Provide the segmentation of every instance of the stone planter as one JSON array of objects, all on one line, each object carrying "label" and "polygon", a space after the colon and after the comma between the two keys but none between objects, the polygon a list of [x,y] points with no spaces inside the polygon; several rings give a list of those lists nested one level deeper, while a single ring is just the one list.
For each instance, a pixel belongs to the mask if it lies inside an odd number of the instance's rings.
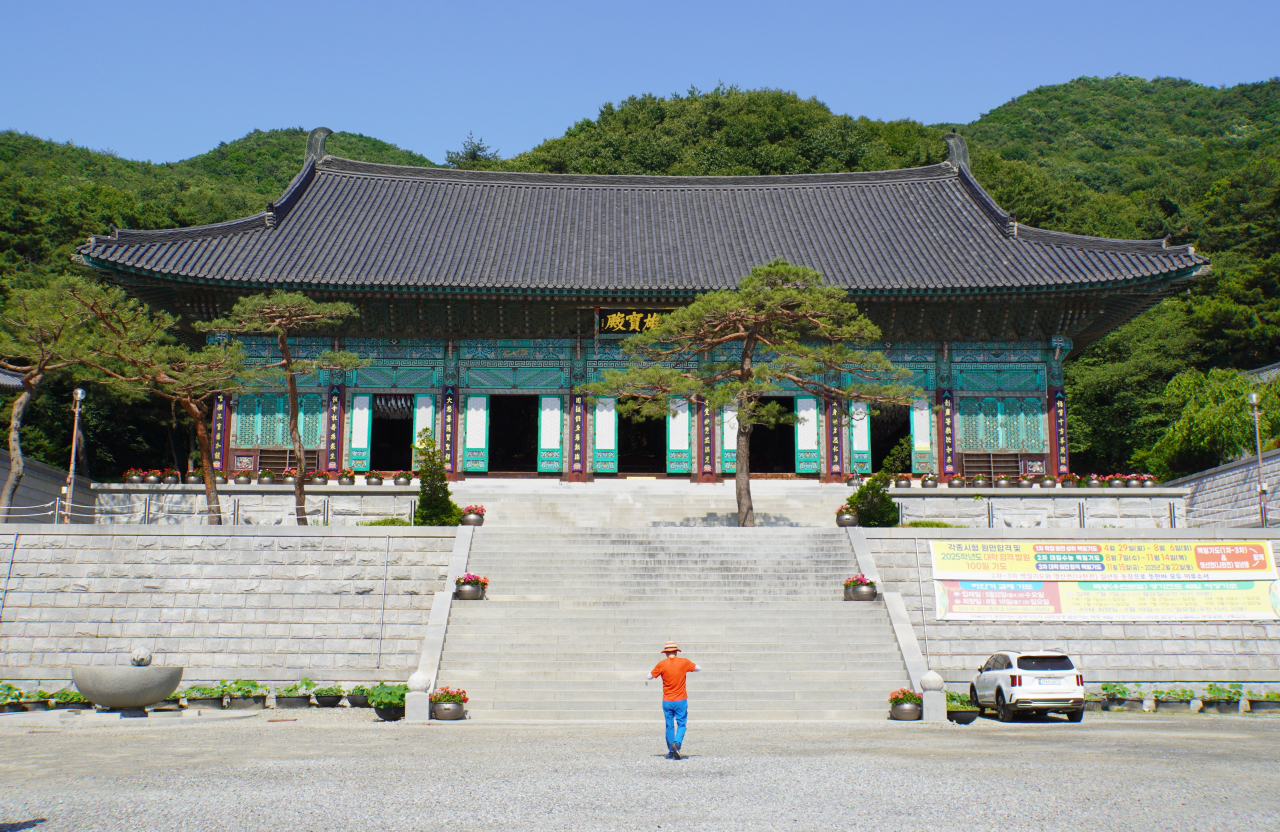
[{"label": "stone planter", "polygon": [[461,525],[472,526],[482,526],[484,523],[484,515],[474,514],[464,514],[461,520]]},{"label": "stone planter", "polygon": [[[368,486],[380,486],[383,484],[383,480],[381,477],[377,477],[365,476],[365,484]],[[465,523],[465,517],[464,520]]]},{"label": "stone planter", "polygon": [[11,712],[33,712],[49,710],[49,702],[45,699],[33,700],[8,703]]},{"label": "stone planter", "polygon": [[138,666],[81,666],[72,668],[73,681],[78,691],[89,701],[103,707],[119,709],[140,709],[164,700],[177,689],[183,674],[182,667]]},{"label": "stone planter", "polygon": [[176,475],[170,475],[162,478],[162,483],[169,485],[175,484],[179,484],[181,481],[180,477]]},{"label": "stone planter", "polygon": [[905,721],[918,720],[921,718],[922,708],[921,704],[907,703],[903,703],[891,706],[890,713],[892,719]]},{"label": "stone planter", "polygon": [[379,719],[386,721],[396,721],[404,718],[405,709],[403,705],[399,706],[379,707],[374,707],[375,712]]},{"label": "stone planter", "polygon": [[978,710],[947,710],[947,719],[959,725],[968,725],[975,721],[978,717]]},{"label": "stone planter", "polygon": [[395,486],[409,486],[412,482],[411,478],[402,477],[398,477],[393,480]]},{"label": "stone planter", "polygon": [[256,482],[260,485],[275,485],[275,477],[259,477]]},{"label": "stone planter", "polygon": [[351,486],[355,485],[355,479],[352,477],[341,477],[338,481],[339,485],[346,486]]},{"label": "stone planter", "polygon": [[877,595],[877,589],[873,586],[861,585],[863,586],[848,586],[844,587],[844,600],[849,601],[872,601],[876,599]]},{"label": "stone planter", "polygon": [[280,709],[304,709],[310,707],[311,699],[310,695],[298,695],[294,696],[275,696],[275,708]]},{"label": "stone planter", "polygon": [[912,478],[898,477],[894,483],[895,487],[902,488],[910,488],[912,485]]},{"label": "stone planter", "polygon": [[461,703],[453,702],[436,702],[431,704],[431,708],[432,718],[440,720],[456,720],[463,719],[464,715],[464,708]]},{"label": "stone planter", "polygon": [[187,709],[222,709],[224,706],[224,701],[222,697],[187,697]]},{"label": "stone planter", "polygon": [[838,527],[851,527],[857,525],[857,515],[854,513],[840,513],[836,515],[836,523]]},{"label": "stone planter", "polygon": [[131,484],[141,484],[143,481],[143,477],[134,475],[125,478],[125,482]]},{"label": "stone planter", "polygon": [[240,485],[249,485],[253,482],[252,478],[248,475],[238,475],[234,478],[235,484]]},{"label": "stone planter", "polygon": [[1122,703],[1122,710],[1127,711],[1142,712],[1144,700],[1140,698],[1128,698],[1121,700],[1114,700]]},{"label": "stone planter", "polygon": [[315,699],[319,707],[330,708],[338,707],[343,697],[342,695],[316,695]]},{"label": "stone planter", "polygon": [[955,477],[947,482],[947,487],[952,488],[964,488],[966,485],[962,477]]},{"label": "stone planter", "polygon": [[329,481],[328,477],[315,476],[310,478],[309,483],[314,486],[322,486],[327,485]]},{"label": "stone planter", "polygon": [[1280,711],[1280,700],[1256,699],[1248,699],[1250,712],[1275,711]]},{"label": "stone planter", "polygon": [[67,702],[55,700],[51,709],[60,710],[88,710],[92,708],[91,703],[85,702]]},{"label": "stone planter", "polygon": [[1053,488],[1057,486],[1058,482],[1054,478],[1046,476],[1039,481],[1039,485],[1042,489]]},{"label": "stone planter", "polygon": [[348,705],[353,708],[366,708],[370,707],[367,695],[363,695],[347,694]]},{"label": "stone planter", "polygon": [[265,708],[267,696],[264,694],[245,697],[231,697],[228,701],[227,708],[234,710],[261,710]]},{"label": "stone planter", "polygon": [[202,476],[193,474],[189,474],[184,479],[185,483],[196,485],[203,484],[204,480]]},{"label": "stone planter", "polygon": [[1213,701],[1203,701],[1201,713],[1206,713],[1222,715],[1233,715],[1239,713],[1239,702],[1227,700],[1215,700]]},{"label": "stone planter", "polygon": [[467,584],[456,587],[455,598],[459,600],[480,600],[483,596],[484,588],[475,584]]},{"label": "stone planter", "polygon": [[937,479],[931,479],[927,478],[921,480],[921,488],[938,488],[938,483]]},{"label": "stone planter", "polygon": [[1191,713],[1191,700],[1156,700],[1156,711],[1164,713]]},{"label": "stone planter", "polygon": [[164,700],[156,705],[156,709],[173,710],[181,710],[181,698],[176,696],[172,696],[169,698]]},{"label": "stone planter", "polygon": [[1100,712],[1104,710],[1105,703],[1101,700],[1086,700],[1084,707],[1086,711]]},{"label": "stone planter", "polygon": [[147,484],[158,484],[161,482],[161,478],[156,475],[148,475],[144,477],[143,482]]}]

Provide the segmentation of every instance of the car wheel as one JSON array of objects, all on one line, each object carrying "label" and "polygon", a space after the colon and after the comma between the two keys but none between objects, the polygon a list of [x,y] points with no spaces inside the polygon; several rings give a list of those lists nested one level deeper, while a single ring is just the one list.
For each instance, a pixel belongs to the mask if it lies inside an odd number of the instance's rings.
[{"label": "car wheel", "polygon": [[1003,691],[997,691],[995,703],[997,716],[1000,722],[1008,723],[1013,721],[1013,712],[1007,703],[1004,696]]},{"label": "car wheel", "polygon": [[969,693],[970,704],[976,708],[979,718],[985,715],[985,709],[978,697],[975,686],[971,685]]},{"label": "car wheel", "polygon": [[1068,721],[1074,723],[1078,723],[1082,722],[1085,711],[1081,708],[1070,712],[1067,715]]}]

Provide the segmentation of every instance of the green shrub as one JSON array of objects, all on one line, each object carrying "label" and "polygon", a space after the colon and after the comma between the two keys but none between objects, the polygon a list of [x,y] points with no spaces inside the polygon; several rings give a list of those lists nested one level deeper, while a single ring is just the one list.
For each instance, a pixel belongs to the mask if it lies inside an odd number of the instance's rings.
[{"label": "green shrub", "polygon": [[362,526],[409,526],[413,524],[403,518],[393,517],[387,517],[372,521],[359,522],[357,525]]},{"label": "green shrub", "polygon": [[917,520],[904,524],[899,527],[920,528],[956,528],[957,526],[943,521],[923,520]]},{"label": "green shrub", "polygon": [[83,695],[76,689],[72,687],[68,687],[57,691],[52,694],[50,698],[60,702],[71,703],[82,703],[87,701]]},{"label": "green shrub", "polygon": [[370,690],[367,686],[360,684],[354,686],[351,690],[347,692],[348,695],[367,696],[370,694]]},{"label": "green shrub", "polygon": [[897,527],[900,517],[898,507],[888,495],[887,489],[896,475],[910,466],[911,440],[909,436],[901,441],[886,458],[880,471],[864,482],[845,503],[858,515],[858,525],[868,527]]},{"label": "green shrub", "polygon": [[1226,687],[1219,686],[1215,683],[1210,683],[1206,688],[1202,699],[1210,701],[1223,701],[1238,702],[1242,695],[1242,684],[1231,684]]},{"label": "green shrub", "polygon": [[340,696],[345,695],[346,692],[341,685],[336,685],[334,686],[317,688],[311,692],[317,697],[324,696]]},{"label": "green shrub", "polygon": [[316,686],[316,683],[305,677],[300,680],[275,692],[277,696],[296,696],[309,694]]},{"label": "green shrub", "polygon": [[461,524],[462,509],[453,502],[447,481],[443,457],[432,436],[430,429],[424,428],[419,434],[414,450],[419,463],[420,493],[413,525],[424,526],[457,526]]},{"label": "green shrub", "polygon": [[946,691],[946,696],[947,710],[952,711],[967,711],[978,710],[972,704],[968,694],[954,691]]}]

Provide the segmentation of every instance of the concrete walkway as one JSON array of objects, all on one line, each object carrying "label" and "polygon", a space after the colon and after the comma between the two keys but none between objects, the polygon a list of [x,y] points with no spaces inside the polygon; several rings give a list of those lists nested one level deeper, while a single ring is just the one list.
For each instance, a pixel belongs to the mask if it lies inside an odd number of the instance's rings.
[{"label": "concrete walkway", "polygon": [[196,728],[95,729],[49,734],[0,732],[0,830],[225,830],[285,832],[292,830],[689,830],[1065,830],[1080,829],[1255,830],[1280,828],[1280,798],[1273,786],[1280,718],[1089,714],[1081,726],[1052,721],[1004,725],[987,719],[968,727],[887,722],[757,725],[700,723],[694,701],[685,762],[664,760],[657,697],[652,724],[509,725],[474,723],[376,723],[370,710],[266,712],[253,719]]}]

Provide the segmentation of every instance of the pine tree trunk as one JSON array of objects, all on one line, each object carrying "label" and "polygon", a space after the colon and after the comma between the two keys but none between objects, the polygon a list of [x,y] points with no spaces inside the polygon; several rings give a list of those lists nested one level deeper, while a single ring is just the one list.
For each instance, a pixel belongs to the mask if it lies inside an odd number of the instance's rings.
[{"label": "pine tree trunk", "polygon": [[20,431],[25,411],[42,376],[37,375],[31,378],[23,380],[23,391],[15,400],[12,407],[9,435],[10,470],[0,495],[0,521],[8,522],[8,515],[24,472],[24,461],[22,452]]},{"label": "pine tree trunk", "polygon": [[282,332],[278,337],[286,375],[290,413],[289,418],[289,430],[297,465],[294,488],[296,523],[301,526],[309,525],[306,510],[304,482],[305,468],[305,455],[298,425],[299,415],[299,402],[297,389],[296,376],[292,371],[291,355],[288,348],[286,335]]},{"label": "pine tree trunk", "polygon": [[737,435],[735,490],[738,509],[738,526],[743,527],[754,527],[754,512],[750,487],[750,462],[749,458],[750,438],[753,425],[739,423]]},{"label": "pine tree trunk", "polygon": [[206,502],[209,525],[221,525],[222,521],[220,502],[214,478],[211,438],[205,422],[206,415],[205,408],[198,407],[196,403],[189,401],[182,401],[181,406],[195,424],[197,441],[201,459],[201,467],[203,475],[206,495]]}]

